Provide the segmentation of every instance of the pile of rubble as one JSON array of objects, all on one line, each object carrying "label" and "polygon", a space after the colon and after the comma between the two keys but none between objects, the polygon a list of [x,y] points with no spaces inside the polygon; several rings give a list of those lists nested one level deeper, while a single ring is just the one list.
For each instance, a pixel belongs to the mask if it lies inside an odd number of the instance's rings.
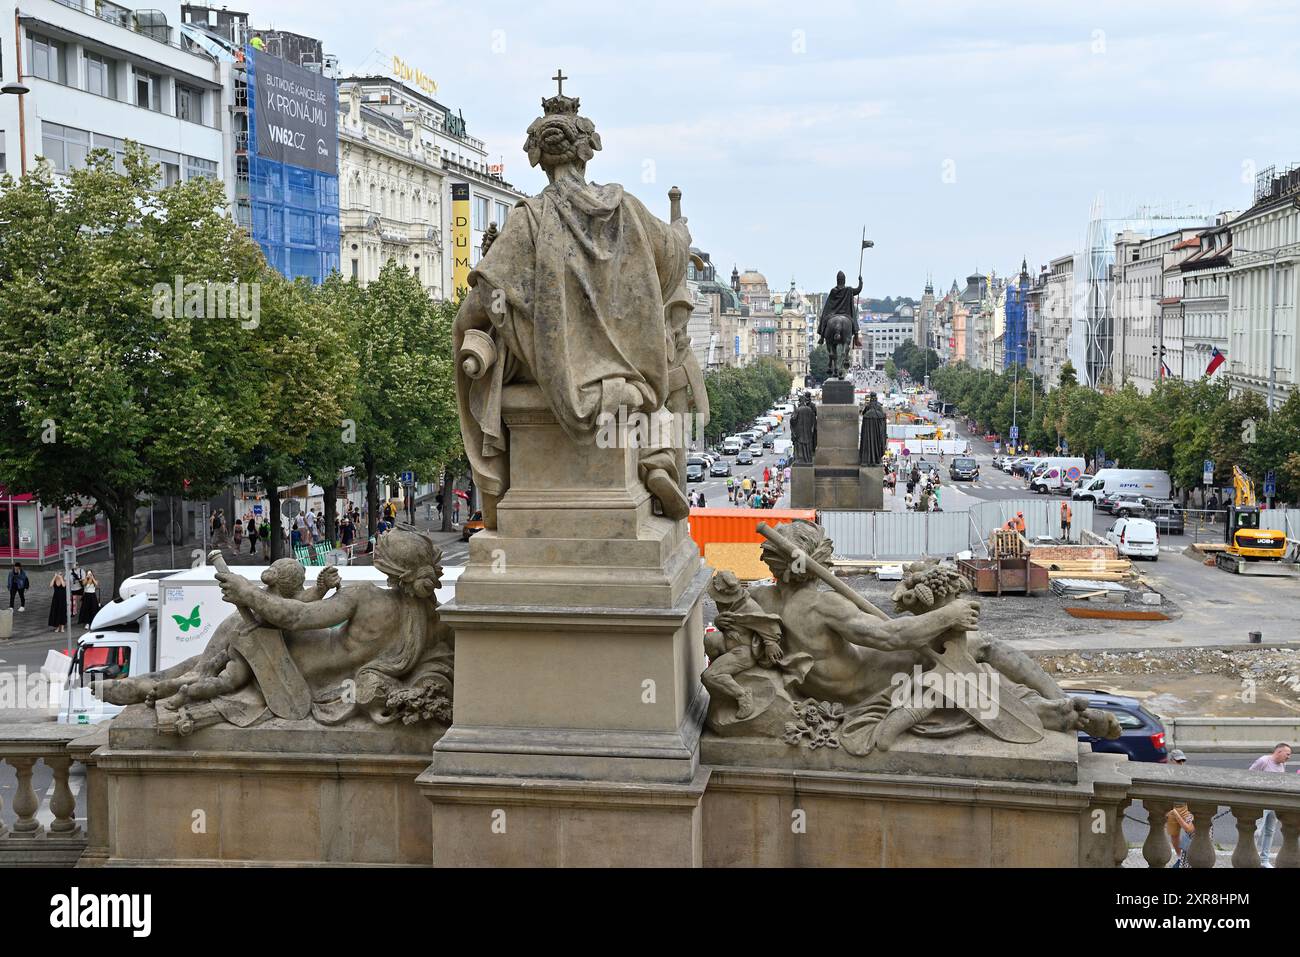
[{"label": "pile of rubble", "polygon": [[1300,691],[1300,648],[1213,648],[1162,649],[1157,652],[1078,651],[1038,656],[1037,660],[1049,673],[1062,676],[1089,674],[1096,675],[1177,674],[1182,675],[1215,674],[1249,681],[1278,690]]}]

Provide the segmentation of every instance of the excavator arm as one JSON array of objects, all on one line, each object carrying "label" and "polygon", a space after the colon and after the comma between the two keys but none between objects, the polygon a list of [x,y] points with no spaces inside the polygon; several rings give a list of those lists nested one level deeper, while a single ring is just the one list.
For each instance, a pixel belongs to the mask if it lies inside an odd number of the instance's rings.
[{"label": "excavator arm", "polygon": [[1257,502],[1254,487],[1249,477],[1239,466],[1234,464],[1233,469],[1234,495],[1234,505],[1239,506],[1255,506]]}]

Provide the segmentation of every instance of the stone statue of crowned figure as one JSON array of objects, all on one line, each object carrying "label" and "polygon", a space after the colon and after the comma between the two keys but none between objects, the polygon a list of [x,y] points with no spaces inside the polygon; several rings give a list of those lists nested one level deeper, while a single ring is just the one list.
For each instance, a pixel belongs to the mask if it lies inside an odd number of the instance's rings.
[{"label": "stone statue of crowned figure", "polygon": [[[563,431],[577,444],[596,443],[609,422],[633,417],[682,418],[691,411],[707,419],[707,400],[701,372],[685,330],[693,305],[686,283],[691,236],[674,200],[672,223],[663,222],[620,186],[588,183],[585,166],[602,144],[592,121],[578,114],[579,100],[565,95],[561,92],[542,101],[543,114],[529,126],[525,146],[531,165],[542,167],[550,182],[539,195],[520,201],[472,273],[454,327],[460,421],[467,455],[483,498],[484,525],[496,529],[496,505],[509,486],[509,440],[502,413],[503,390],[512,384],[535,383]],[[638,476],[668,518],[684,519],[690,510],[684,489],[685,444],[671,439],[681,431],[668,428],[669,435],[639,445]]]}]

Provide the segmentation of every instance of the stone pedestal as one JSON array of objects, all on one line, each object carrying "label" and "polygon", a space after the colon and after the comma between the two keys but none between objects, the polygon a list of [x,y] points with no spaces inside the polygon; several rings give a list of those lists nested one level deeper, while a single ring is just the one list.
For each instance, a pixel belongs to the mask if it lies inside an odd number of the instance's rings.
[{"label": "stone pedestal", "polygon": [[702,754],[713,771],[704,803],[704,866],[821,867],[1113,867],[1114,837],[1127,780],[1115,756],[1081,751],[1073,735],[1051,733],[1042,748],[1014,747],[968,734],[942,739],[907,738],[891,752],[860,759],[829,749],[813,752],[774,741],[721,740],[706,734]]},{"label": "stone pedestal", "polygon": [[829,380],[822,387],[823,402],[818,408],[817,443],[812,466],[793,466],[791,489],[791,506],[797,508],[815,508],[821,510],[883,510],[883,469],[879,467],[859,467],[860,419],[851,381]]},{"label": "stone pedestal", "polygon": [[653,501],[637,476],[638,449],[578,446],[561,431],[536,387],[511,386],[504,397],[503,415],[510,434],[510,488],[498,505],[498,528],[475,534],[454,601],[439,612],[456,633],[456,693],[453,725],[439,742],[419,785],[434,807],[434,863],[497,865],[609,863],[682,866],[700,863],[699,805],[709,773],[698,764],[699,739],[707,697],[698,678],[704,666],[701,597],[709,576],[686,525],[654,513]]},{"label": "stone pedestal", "polygon": [[115,718],[109,728],[107,744],[96,750],[92,814],[104,814],[108,821],[92,822],[92,835],[107,823],[105,845],[90,863],[113,865],[352,864],[426,866],[432,856],[432,816],[415,783],[440,728],[432,725],[376,725],[366,719],[335,728],[323,728],[311,722],[274,719],[247,729],[217,724],[185,737],[157,733],[153,710],[138,704]]}]

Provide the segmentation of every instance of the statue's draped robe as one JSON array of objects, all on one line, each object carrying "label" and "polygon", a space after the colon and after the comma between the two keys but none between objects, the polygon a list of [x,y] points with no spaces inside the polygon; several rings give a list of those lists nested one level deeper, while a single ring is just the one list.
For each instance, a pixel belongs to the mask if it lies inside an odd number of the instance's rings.
[{"label": "statue's draped robe", "polygon": [[827,295],[818,323],[818,337],[820,342],[825,339],[826,327],[830,317],[836,315],[845,315],[853,320],[855,331],[857,327],[857,315],[855,298],[861,291],[861,285],[855,288],[845,285],[834,287]]},{"label": "statue's draped robe", "polygon": [[815,409],[810,405],[800,405],[791,416],[789,424],[790,433],[793,439],[795,464],[812,464],[817,438],[817,419]]},{"label": "statue's draped robe", "polygon": [[884,410],[877,402],[865,407],[861,420],[859,452],[860,450],[859,466],[877,466],[881,464],[887,447],[887,433],[886,416]]},{"label": "statue's draped robe", "polygon": [[[512,381],[536,381],[562,429],[577,442],[594,442],[602,412],[617,415],[626,384],[637,390],[647,415],[661,409],[669,393],[669,354],[663,308],[684,280],[690,239],[684,223],[669,225],[651,215],[644,205],[617,185],[597,185],[559,179],[536,197],[519,202],[500,235],[468,279],[489,314],[499,360],[477,381],[457,368],[457,389],[465,448],[483,491],[497,496],[505,492],[507,439],[501,419],[501,390]],[[463,340],[464,322],[458,317],[454,338],[457,355]]]}]

